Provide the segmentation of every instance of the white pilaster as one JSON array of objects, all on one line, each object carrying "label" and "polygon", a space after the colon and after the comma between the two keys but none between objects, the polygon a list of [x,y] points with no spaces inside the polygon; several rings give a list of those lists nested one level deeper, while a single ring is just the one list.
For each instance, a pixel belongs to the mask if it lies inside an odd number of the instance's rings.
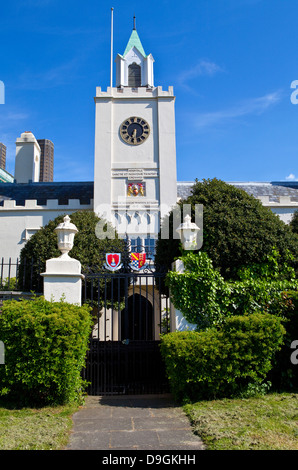
[{"label": "white pilaster", "polygon": [[81,273],[81,263],[73,258],[67,257],[70,259],[61,258],[51,259],[46,261],[46,272],[41,274],[44,280],[44,296],[46,300],[56,302],[64,301],[67,303],[81,305],[82,301],[81,295],[82,291],[82,280],[84,277]]},{"label": "white pilaster", "polygon": [[[170,306],[170,328],[171,332],[178,331],[192,331],[196,329],[196,325],[188,322],[180,311],[174,307],[174,306],[171,301]],[[184,265],[181,259],[177,259],[174,263],[173,262],[172,269],[181,274],[184,272]]]},{"label": "white pilaster", "polygon": [[75,225],[71,223],[70,218],[67,214],[64,218],[63,223],[59,224],[55,230],[58,237],[58,247],[62,254],[60,257],[51,259],[46,261],[46,272],[41,274],[44,280],[44,296],[46,300],[56,302],[64,301],[71,304],[81,305],[82,284],[82,280],[84,277],[81,273],[81,264],[79,261],[69,257],[68,253],[73,248],[74,236],[78,231]]}]

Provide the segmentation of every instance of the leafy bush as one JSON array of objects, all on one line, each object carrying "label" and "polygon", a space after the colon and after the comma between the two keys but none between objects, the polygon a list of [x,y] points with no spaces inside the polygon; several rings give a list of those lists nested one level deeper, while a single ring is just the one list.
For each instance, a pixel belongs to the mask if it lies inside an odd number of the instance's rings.
[{"label": "leafy bush", "polygon": [[293,232],[298,235],[298,210],[296,210],[290,223],[290,226]]},{"label": "leafy bush", "polygon": [[206,253],[199,252],[198,255],[191,253],[181,258],[184,264],[185,271],[181,273],[173,271],[167,274],[166,285],[170,288],[171,298],[174,306],[183,314],[187,321],[197,325],[199,329],[203,329],[219,323],[223,320],[228,310],[224,307],[228,299],[228,291],[226,283],[218,271],[214,270],[211,261]]},{"label": "leafy bush", "polygon": [[0,366],[0,394],[7,394],[15,396],[27,403],[65,403],[80,400],[84,392],[84,382],[81,377],[81,372],[84,366],[91,327],[91,320],[90,309],[86,306],[80,307],[61,302],[55,303],[46,301],[42,297],[31,300],[15,301],[4,301],[0,318],[0,338],[5,346],[5,365]]},{"label": "leafy bush", "polygon": [[[271,254],[275,247],[280,254],[279,267],[288,261],[289,252],[291,256],[290,265],[297,270],[298,250],[298,238],[284,222],[268,208],[264,207],[259,200],[240,189],[215,178],[194,183],[191,196],[177,204],[191,204],[192,217],[195,221],[195,204],[203,204],[203,245],[201,251],[207,253],[213,264],[214,268],[218,269],[224,278],[238,280],[239,268],[255,263],[261,263],[265,261],[267,256]],[[162,239],[160,234],[157,244],[155,262],[159,265],[166,265],[170,270],[173,260],[181,255],[179,240],[173,238],[173,211],[162,220],[162,226],[170,225],[169,239]]]},{"label": "leafy bush", "polygon": [[2,285],[0,281],[0,291],[11,291],[16,290],[17,282],[17,281],[16,277],[10,277],[2,280]]},{"label": "leafy bush", "polygon": [[268,314],[255,313],[251,315],[235,316],[227,319],[220,329],[212,328],[203,332],[175,332],[163,336],[161,342],[161,352],[165,362],[166,370],[172,392],[177,400],[195,400],[231,397],[241,394],[253,387],[258,388],[272,367],[272,361],[276,352],[280,347],[285,333],[281,318]]},{"label": "leafy bush", "polygon": [[273,387],[278,391],[298,391],[298,367],[296,364],[292,364],[290,358],[293,351],[291,348],[291,344],[294,340],[298,340],[298,291],[287,291],[282,293],[282,309],[286,333],[283,344],[275,359],[272,371],[270,371],[268,378],[272,383]]},{"label": "leafy bush", "polygon": [[[282,315],[284,307],[282,301],[284,290],[298,289],[298,281],[293,278],[280,280],[283,276],[280,269],[270,274],[265,264],[262,270],[269,274],[261,278],[255,275],[255,271],[247,269],[241,273],[241,281],[225,281],[219,272],[213,268],[213,264],[206,253],[201,252],[197,254],[191,253],[181,257],[185,270],[183,274],[173,271],[167,274],[166,283],[170,289],[173,305],[182,312],[187,321],[197,325],[199,330],[220,324],[229,316],[260,311]],[[289,270],[290,274],[294,276],[293,270]],[[283,271],[288,272],[285,266]],[[259,264],[258,269],[263,266]]]}]

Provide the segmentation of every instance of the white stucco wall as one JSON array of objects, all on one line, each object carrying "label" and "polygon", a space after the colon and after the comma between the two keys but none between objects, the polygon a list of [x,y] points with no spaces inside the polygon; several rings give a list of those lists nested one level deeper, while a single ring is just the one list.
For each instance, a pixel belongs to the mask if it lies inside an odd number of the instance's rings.
[{"label": "white stucco wall", "polygon": [[32,200],[26,201],[26,206],[16,206],[15,201],[6,200],[0,208],[0,258],[4,257],[7,261],[10,257],[13,262],[18,258],[23,247],[32,234],[59,215],[72,213],[78,210],[87,209],[92,209],[94,205],[81,205],[79,200],[70,200],[68,205],[58,205],[58,200],[49,200],[46,206],[38,206],[36,200]]},{"label": "white stucco wall", "polygon": [[298,202],[293,200],[291,197],[280,196],[278,202],[270,202],[269,196],[263,196],[258,198],[264,206],[270,209],[274,213],[279,216],[279,217],[284,223],[289,224],[291,221],[295,212],[298,211]]},{"label": "white stucco wall", "polygon": [[[0,208],[0,262],[3,257],[7,263],[10,257],[13,263],[19,256],[21,250],[32,234],[59,215],[68,214],[70,215],[77,210],[93,210],[93,201],[88,205],[81,205],[79,200],[70,200],[68,205],[58,205],[58,200],[49,200],[47,204],[43,206],[37,205],[36,200],[27,200],[25,206],[17,206],[14,201],[6,200]],[[116,206],[112,218],[112,223],[120,232],[127,233],[132,238],[134,234],[137,236],[146,238],[147,235],[153,236],[159,233],[160,214],[158,205],[145,206],[139,205],[134,200],[131,206],[117,211],[120,217],[115,218]],[[294,213],[298,208],[298,203],[286,205],[282,201],[280,204],[276,203],[269,208],[280,217],[285,223],[289,223]],[[123,226],[117,225],[122,222]]]},{"label": "white stucco wall", "polygon": [[[171,86],[167,91],[159,87],[150,89],[142,87],[138,88],[109,88],[104,93],[99,86],[96,92],[95,102],[96,112],[95,139],[94,206],[95,213],[102,214],[101,207],[112,206],[112,212],[120,208],[116,206],[121,198],[121,205],[132,211],[134,203],[138,202],[149,209],[164,208],[167,213],[175,205],[177,196],[176,153],[175,130],[175,111],[174,107],[175,97]],[[121,139],[119,129],[123,121],[132,116],[140,117],[147,121],[150,127],[150,136],[140,145],[129,145]],[[129,171],[138,169],[143,170],[143,176],[141,180],[146,186],[146,192],[145,197],[141,196],[126,198],[127,185],[129,181]]]}]

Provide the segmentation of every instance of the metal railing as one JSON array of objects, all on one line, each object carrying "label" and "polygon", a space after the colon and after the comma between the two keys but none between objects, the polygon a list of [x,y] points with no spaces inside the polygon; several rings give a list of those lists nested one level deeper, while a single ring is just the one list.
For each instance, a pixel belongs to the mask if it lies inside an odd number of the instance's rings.
[{"label": "metal railing", "polygon": [[21,262],[19,258],[12,260],[12,258],[5,259],[3,256],[0,260],[0,293],[4,291],[33,292],[41,293],[43,290],[43,281],[40,275],[44,270],[45,264],[39,260],[29,259],[23,259]]}]

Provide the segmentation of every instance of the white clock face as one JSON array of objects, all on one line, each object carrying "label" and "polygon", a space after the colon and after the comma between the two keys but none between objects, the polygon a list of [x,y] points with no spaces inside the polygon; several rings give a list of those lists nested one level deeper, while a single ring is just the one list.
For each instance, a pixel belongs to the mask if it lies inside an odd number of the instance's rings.
[{"label": "white clock face", "polygon": [[131,145],[139,145],[143,143],[150,135],[150,129],[149,125],[143,118],[137,117],[130,117],[121,124],[120,129],[120,135],[123,141]]}]

